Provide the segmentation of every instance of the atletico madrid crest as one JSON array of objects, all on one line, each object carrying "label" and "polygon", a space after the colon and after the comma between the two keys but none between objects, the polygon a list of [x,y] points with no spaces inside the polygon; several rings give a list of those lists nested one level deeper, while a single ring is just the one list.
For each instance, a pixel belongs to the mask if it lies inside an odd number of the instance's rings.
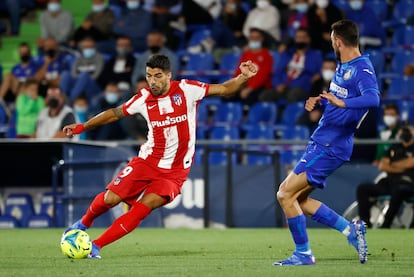
[{"label": "atletico madrid crest", "polygon": [[172,96],[174,104],[178,106],[180,106],[182,103],[182,99],[181,94],[176,94]]}]

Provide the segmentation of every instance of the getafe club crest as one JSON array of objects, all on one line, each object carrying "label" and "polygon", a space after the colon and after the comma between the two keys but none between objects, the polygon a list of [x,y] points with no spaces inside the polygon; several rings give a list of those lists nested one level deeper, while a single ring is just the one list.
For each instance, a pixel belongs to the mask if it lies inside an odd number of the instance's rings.
[{"label": "getafe club crest", "polygon": [[180,106],[182,103],[182,99],[181,94],[176,94],[172,96],[174,104],[178,106]]},{"label": "getafe club crest", "polygon": [[351,70],[347,70],[349,71],[345,72],[343,79],[344,77],[344,80],[348,80],[351,76]]}]

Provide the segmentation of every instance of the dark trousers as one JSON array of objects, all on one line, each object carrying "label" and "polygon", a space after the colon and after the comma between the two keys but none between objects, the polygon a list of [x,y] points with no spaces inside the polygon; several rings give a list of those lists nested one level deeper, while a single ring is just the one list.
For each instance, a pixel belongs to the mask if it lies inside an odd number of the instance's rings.
[{"label": "dark trousers", "polygon": [[370,210],[376,200],[375,198],[381,195],[390,194],[390,191],[388,186],[384,184],[380,184],[381,180],[379,184],[369,183],[364,183],[360,184],[357,188],[357,192],[358,210],[360,218],[366,223],[368,227],[372,227],[370,220]]}]

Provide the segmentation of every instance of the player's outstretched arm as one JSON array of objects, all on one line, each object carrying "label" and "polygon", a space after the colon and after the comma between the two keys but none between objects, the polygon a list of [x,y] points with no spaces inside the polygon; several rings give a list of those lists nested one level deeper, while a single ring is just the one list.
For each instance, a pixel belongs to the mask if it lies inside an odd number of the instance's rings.
[{"label": "player's outstretched arm", "polygon": [[250,61],[242,62],[239,67],[242,72],[237,76],[221,84],[210,84],[209,95],[214,96],[212,95],[221,96],[226,96],[231,95],[240,90],[243,85],[250,79],[256,75],[258,70],[256,66]]},{"label": "player's outstretched arm", "polygon": [[73,137],[73,135],[79,134],[83,132],[94,128],[100,126],[108,124],[118,120],[126,116],[123,112],[122,105],[118,106],[118,107],[106,110],[96,115],[84,123],[82,124],[71,124],[64,127],[63,130],[67,137]]}]

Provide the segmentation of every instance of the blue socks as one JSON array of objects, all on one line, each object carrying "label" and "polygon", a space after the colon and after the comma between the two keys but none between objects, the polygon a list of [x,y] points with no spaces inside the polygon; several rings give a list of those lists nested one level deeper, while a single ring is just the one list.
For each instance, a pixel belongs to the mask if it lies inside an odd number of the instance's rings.
[{"label": "blue socks", "polygon": [[320,207],[316,212],[315,214],[311,216],[312,219],[322,224],[326,225],[343,233],[347,228],[350,222],[343,217],[339,215],[334,211],[322,203]]},{"label": "blue socks", "polygon": [[287,222],[294,241],[296,246],[296,251],[302,253],[311,254],[309,241],[306,229],[306,218],[304,214],[291,218],[287,218]]}]

